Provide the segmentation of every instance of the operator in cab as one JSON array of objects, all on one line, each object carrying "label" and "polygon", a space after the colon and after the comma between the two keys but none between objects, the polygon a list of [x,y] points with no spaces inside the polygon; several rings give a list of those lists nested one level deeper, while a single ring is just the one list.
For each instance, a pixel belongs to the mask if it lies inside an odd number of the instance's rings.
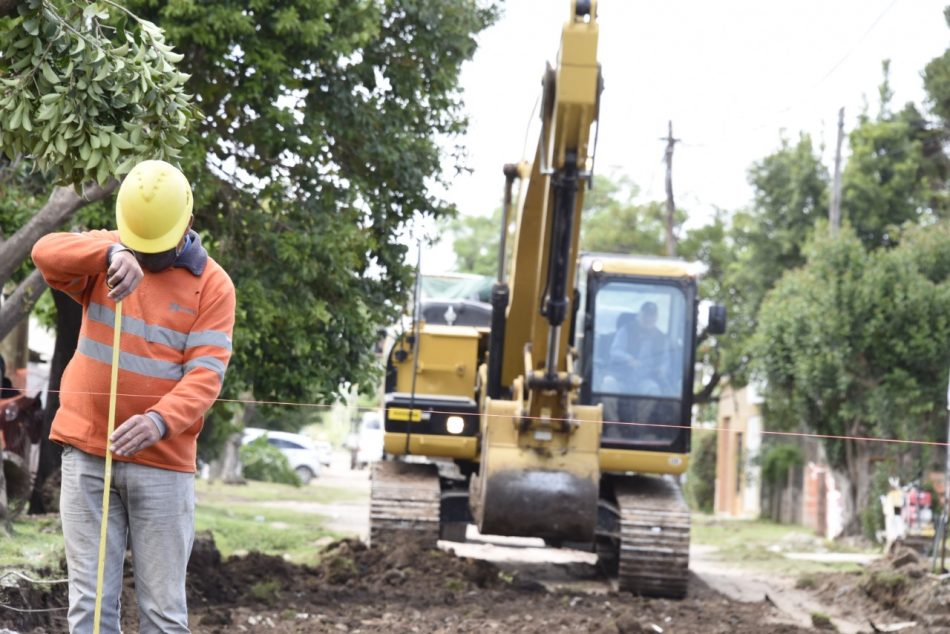
[{"label": "operator in cab", "polygon": [[628,313],[621,316],[618,320],[618,328],[609,349],[608,373],[604,380],[604,391],[608,392],[654,396],[662,396],[666,390],[671,347],[668,336],[657,327],[658,311],[655,302],[645,301],[635,315]]}]

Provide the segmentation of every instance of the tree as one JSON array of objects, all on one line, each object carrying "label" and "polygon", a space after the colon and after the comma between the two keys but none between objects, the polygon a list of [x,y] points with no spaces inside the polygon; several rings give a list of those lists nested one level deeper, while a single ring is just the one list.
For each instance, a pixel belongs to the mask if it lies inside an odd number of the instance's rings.
[{"label": "tree", "polygon": [[[754,348],[757,371],[765,381],[766,423],[773,429],[797,429],[849,438],[824,440],[831,464],[846,471],[850,481],[851,510],[867,507],[871,482],[870,460],[885,453],[885,446],[863,438],[937,440],[941,432],[946,382],[946,361],[950,346],[950,258],[950,225],[943,223],[930,227],[907,227],[895,249],[869,251],[850,227],[844,227],[836,240],[820,231],[807,250],[807,265],[784,276],[762,305]],[[912,447],[898,447],[901,453],[922,458]],[[860,527],[856,514],[848,526],[853,533]]]},{"label": "tree", "polygon": [[861,240],[871,248],[892,246],[900,227],[906,223],[929,223],[947,215],[946,187],[947,159],[942,147],[940,130],[934,129],[913,104],[909,103],[898,113],[891,112],[892,93],[889,83],[889,61],[883,63],[883,79],[879,91],[879,111],[874,119],[865,112],[859,117],[859,124],[849,135],[851,154],[842,176],[842,204],[844,216],[848,218]]},{"label": "tree", "polygon": [[[595,181],[595,187],[586,193],[581,232],[581,250],[634,255],[666,255],[666,213],[664,203],[653,201],[642,204],[635,202],[640,190],[628,176],[612,177],[598,176]],[[680,228],[686,216],[685,211],[677,210],[676,227]]]},{"label": "tree", "polygon": [[[932,111],[942,120],[945,130],[950,129],[950,93],[950,47],[942,55],[935,58],[928,63],[923,71],[924,85]],[[944,9],[944,19],[950,27],[950,6]]]},{"label": "tree", "polygon": [[[457,269],[462,272],[495,277],[497,275],[498,261],[498,253],[502,220],[502,208],[497,208],[491,217],[479,216],[465,216],[454,218],[446,227],[452,237]],[[513,242],[509,240],[509,245]]]},{"label": "tree", "polygon": [[[341,383],[371,385],[376,378],[374,348],[380,327],[394,320],[408,293],[411,277],[401,233],[415,216],[443,217],[454,208],[431,193],[442,178],[444,144],[465,129],[458,80],[460,66],[475,52],[475,35],[493,21],[496,10],[473,0],[394,0],[364,1],[336,0],[226,1],[210,3],[166,3],[153,0],[131,0],[129,8],[161,24],[183,57],[182,63],[204,116],[185,153],[185,170],[195,185],[196,223],[210,249],[235,281],[240,306],[225,396],[287,402],[329,401],[339,396]],[[231,414],[219,411],[210,422],[223,422]],[[459,166],[460,155],[453,151],[447,164]],[[221,435],[216,432],[202,435],[203,442]]]},{"label": "tree", "polygon": [[[724,305],[729,309],[731,298],[725,275],[735,257],[729,233],[728,219],[722,210],[717,210],[711,222],[705,225],[688,230],[679,244],[679,253],[685,259],[700,262],[706,267],[700,280],[699,295],[701,299]],[[697,360],[703,372],[697,372],[697,390],[694,396],[694,403],[701,405],[713,402],[716,398],[718,388],[726,372],[723,350],[724,346],[729,345],[729,329],[725,335],[711,336],[706,333],[701,333],[697,343]]]},{"label": "tree", "polygon": [[[639,190],[629,177],[597,175],[595,187],[585,192],[581,231],[581,250],[591,252],[595,251],[633,255],[665,255],[665,210],[661,202],[636,203]],[[497,252],[500,239],[501,211],[499,207],[491,217],[469,216],[453,219],[447,227],[452,236],[458,269],[462,272],[494,276],[497,272]],[[679,228],[685,219],[686,213],[679,210],[677,218]]]},{"label": "tree", "polygon": [[782,137],[779,149],[756,163],[750,168],[748,177],[754,193],[752,207],[733,215],[728,242],[731,255],[724,257],[723,284],[719,297],[729,310],[729,330],[721,339],[722,371],[737,386],[745,383],[752,356],[751,339],[757,327],[757,315],[764,296],[786,272],[804,264],[802,248],[813,231],[816,222],[827,211],[828,174],[813,146],[810,136],[802,133],[795,144]]}]

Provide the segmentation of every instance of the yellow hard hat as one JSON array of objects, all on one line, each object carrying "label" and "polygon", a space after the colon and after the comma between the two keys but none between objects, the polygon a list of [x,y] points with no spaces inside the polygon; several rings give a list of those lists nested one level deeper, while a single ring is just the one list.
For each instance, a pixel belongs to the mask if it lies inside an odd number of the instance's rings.
[{"label": "yellow hard hat", "polygon": [[193,200],[190,184],[180,170],[165,161],[157,160],[147,160],[137,164],[127,175],[120,186],[116,203],[116,215],[118,230],[122,243],[135,251],[146,253],[157,253],[169,250],[177,246],[185,232],[192,214]]}]

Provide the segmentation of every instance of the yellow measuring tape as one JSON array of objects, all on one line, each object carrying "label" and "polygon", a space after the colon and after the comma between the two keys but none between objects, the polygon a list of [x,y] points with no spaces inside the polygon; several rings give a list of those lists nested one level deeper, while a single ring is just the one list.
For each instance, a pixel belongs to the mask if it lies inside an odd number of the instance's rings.
[{"label": "yellow measuring tape", "polygon": [[110,493],[112,474],[112,453],[110,449],[112,435],[114,431],[116,410],[118,372],[119,368],[120,342],[122,311],[122,301],[116,303],[115,313],[110,385],[110,395],[106,444],[101,526],[98,557],[97,580],[93,632],[99,634],[100,630],[101,612],[104,578],[104,570],[108,523]]}]

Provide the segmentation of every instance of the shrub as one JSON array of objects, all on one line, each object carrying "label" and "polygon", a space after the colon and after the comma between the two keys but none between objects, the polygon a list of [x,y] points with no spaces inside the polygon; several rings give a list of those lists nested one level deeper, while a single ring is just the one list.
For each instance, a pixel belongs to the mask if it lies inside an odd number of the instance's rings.
[{"label": "shrub", "polygon": [[785,484],[789,469],[804,464],[804,455],[802,449],[797,445],[782,443],[777,443],[769,446],[761,457],[762,480],[771,487],[780,487]]},{"label": "shrub", "polygon": [[894,465],[888,462],[878,464],[873,472],[869,493],[869,499],[867,505],[859,511],[861,525],[864,535],[873,541],[878,542],[878,536],[884,532],[885,526],[885,521],[880,497],[887,494],[891,487],[889,481],[890,477],[896,475],[896,471]]},{"label": "shrub", "polygon": [[692,508],[707,513],[712,513],[714,505],[717,451],[717,434],[706,431],[693,434],[693,442],[685,490],[687,500]]},{"label": "shrub", "polygon": [[266,436],[262,436],[241,447],[240,453],[243,466],[243,474],[247,479],[288,484],[300,487],[301,481],[290,465],[286,457],[280,450],[268,444]]}]

